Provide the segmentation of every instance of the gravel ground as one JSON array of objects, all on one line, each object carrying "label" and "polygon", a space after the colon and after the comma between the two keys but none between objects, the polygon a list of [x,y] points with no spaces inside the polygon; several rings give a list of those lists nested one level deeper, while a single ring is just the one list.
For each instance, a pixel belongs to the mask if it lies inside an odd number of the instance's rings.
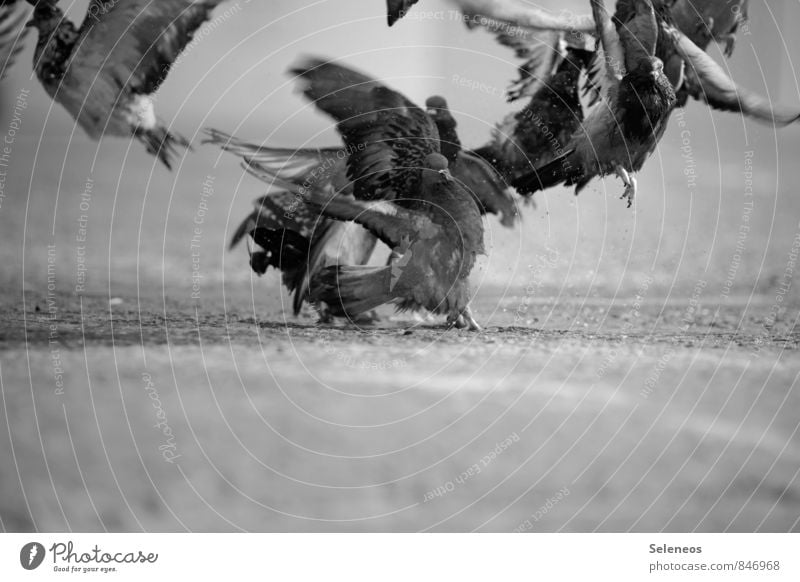
[{"label": "gravel ground", "polygon": [[[800,473],[797,306],[774,308],[769,302],[732,303],[717,311],[687,302],[525,300],[525,295],[479,296],[475,307],[487,330],[479,334],[446,329],[435,321],[396,318],[387,310],[375,326],[317,326],[311,313],[284,322],[279,305],[256,311],[245,298],[227,299],[214,306],[120,297],[58,295],[53,298],[27,293],[24,300],[7,295],[2,305],[2,417],[10,430],[1,430],[0,516],[4,530],[401,531],[800,531]],[[51,305],[57,305],[56,326],[46,319]]]}]

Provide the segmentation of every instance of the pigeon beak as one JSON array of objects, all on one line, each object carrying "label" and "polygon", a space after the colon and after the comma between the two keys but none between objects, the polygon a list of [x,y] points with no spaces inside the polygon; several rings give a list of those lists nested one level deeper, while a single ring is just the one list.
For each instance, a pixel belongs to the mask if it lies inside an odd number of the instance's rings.
[{"label": "pigeon beak", "polygon": [[436,117],[438,114],[438,110],[434,108],[427,108],[426,111],[427,114],[432,117]]},{"label": "pigeon beak", "polygon": [[454,179],[452,175],[449,170],[450,169],[442,169],[444,170],[439,170],[439,173],[444,177],[447,182],[452,182],[455,180]]}]

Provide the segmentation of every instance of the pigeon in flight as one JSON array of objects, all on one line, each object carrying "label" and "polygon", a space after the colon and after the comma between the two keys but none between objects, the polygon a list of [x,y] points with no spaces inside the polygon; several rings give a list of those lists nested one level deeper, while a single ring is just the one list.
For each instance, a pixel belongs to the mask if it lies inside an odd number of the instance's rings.
[{"label": "pigeon in flight", "polygon": [[419,1],[417,0],[387,0],[387,11],[388,25],[392,26],[399,20],[405,16],[410,8]]},{"label": "pigeon in flight", "polygon": [[664,73],[662,61],[655,56],[659,25],[651,0],[635,0],[635,11],[627,21],[614,23],[606,10],[603,0],[591,0],[597,26],[597,35],[602,41],[602,63],[604,67],[600,100],[589,110],[582,126],[573,137],[564,154],[513,183],[521,193],[528,194],[560,184],[576,185],[576,195],[595,177],[615,173],[623,180],[625,187],[623,196],[631,206],[636,191],[636,182],[631,173],[639,170],[658,142],[670,114],[676,103],[676,96],[672,85]]},{"label": "pigeon in flight", "polygon": [[91,0],[83,22],[79,28],[67,19],[55,0],[27,0],[35,6],[29,25],[36,28],[39,34],[34,57],[35,73],[48,95],[63,106],[92,139],[98,139],[104,135],[134,136],[144,144],[148,152],[156,156],[170,169],[178,148],[189,148],[189,141],[169,130],[156,118],[153,97],[175,60],[191,40],[196,29],[204,23],[221,0]]},{"label": "pigeon in flight", "polygon": [[30,13],[24,2],[17,0],[7,0],[0,3],[0,79],[4,78],[24,46],[23,40],[27,35],[28,29],[24,25]]}]

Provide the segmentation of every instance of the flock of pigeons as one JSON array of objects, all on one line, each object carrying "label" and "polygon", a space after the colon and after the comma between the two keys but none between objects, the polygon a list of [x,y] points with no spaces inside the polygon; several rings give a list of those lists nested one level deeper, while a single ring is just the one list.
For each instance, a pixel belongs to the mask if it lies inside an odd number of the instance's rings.
[{"label": "flock of pigeons", "polygon": [[[615,174],[625,183],[623,196],[630,206],[637,190],[634,174],[643,166],[665,132],[671,112],[691,98],[780,127],[800,119],[800,108],[781,107],[737,85],[705,51],[713,41],[723,44],[726,57],[733,53],[737,31],[747,20],[748,0],[617,0],[613,15],[602,0],[590,0],[590,15],[555,15],[509,0],[454,0],[470,26],[485,26],[524,61],[509,94],[511,100],[527,98],[526,106],[499,122],[488,144],[472,150],[463,148],[444,97],[429,97],[424,109],[377,80],[333,61],[309,57],[291,70],[306,97],[336,122],[343,144],[323,149],[278,148],[246,143],[221,131],[208,130],[208,141],[241,158],[245,169],[272,186],[233,235],[232,247],[247,238],[251,269],[262,275],[270,266],[281,271],[284,284],[294,294],[293,309],[297,314],[306,301],[316,305],[324,317],[363,318],[380,305],[392,302],[401,310],[423,310],[446,315],[449,326],[480,330],[470,310],[468,278],[478,255],[484,252],[482,214],[497,214],[504,226],[514,226],[517,216],[516,193],[524,198],[558,184],[576,185],[576,194],[594,177]],[[39,33],[32,67],[48,95],[63,106],[94,140],[104,135],[135,137],[168,167],[189,140],[168,131],[156,117],[152,98],[172,65],[221,0],[92,0],[80,28],[68,21],[55,0],[0,0],[0,66],[7,71],[31,26]],[[419,0],[387,0],[390,27]],[[366,266],[379,239],[393,251],[385,267]]]}]

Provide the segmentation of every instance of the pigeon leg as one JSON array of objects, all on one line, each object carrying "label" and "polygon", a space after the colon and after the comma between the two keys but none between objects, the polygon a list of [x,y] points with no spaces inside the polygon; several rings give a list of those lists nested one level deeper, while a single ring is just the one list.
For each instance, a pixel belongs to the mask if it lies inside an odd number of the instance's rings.
[{"label": "pigeon leg", "polygon": [[322,303],[316,306],[318,318],[317,325],[326,325],[334,323],[334,318],[326,304]]},{"label": "pigeon leg", "polygon": [[627,207],[630,208],[636,195],[637,185],[636,179],[621,165],[617,164],[615,168],[616,173],[625,185],[625,190],[620,199],[627,199]]},{"label": "pigeon leg", "polygon": [[475,331],[479,332],[483,330],[474,318],[469,306],[467,306],[461,316],[466,320],[467,326],[470,331]]},{"label": "pigeon leg", "polygon": [[462,315],[457,313],[448,314],[446,321],[446,326],[449,328],[463,329],[467,325]]}]

